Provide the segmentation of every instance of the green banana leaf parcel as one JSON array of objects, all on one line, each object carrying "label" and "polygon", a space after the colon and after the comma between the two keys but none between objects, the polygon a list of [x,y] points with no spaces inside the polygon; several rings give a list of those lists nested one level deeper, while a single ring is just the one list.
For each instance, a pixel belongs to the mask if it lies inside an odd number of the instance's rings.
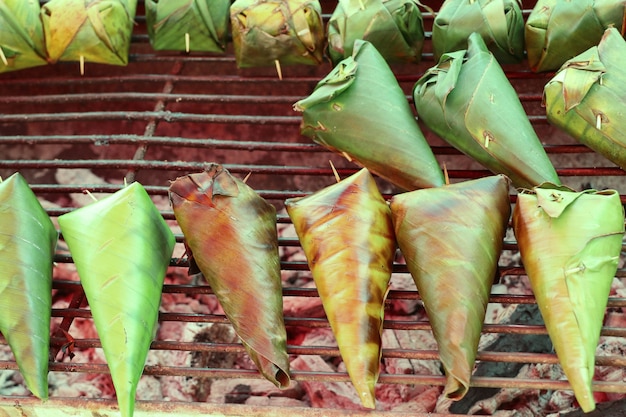
[{"label": "green banana leaf parcel", "polygon": [[429,145],[421,132],[407,98],[386,61],[374,46],[367,41],[357,40],[351,57],[344,59],[323,79],[318,83],[311,95],[294,104],[294,109],[303,112],[301,133],[330,150],[343,156],[405,190],[440,186],[444,184],[443,173]]},{"label": "green banana leaf parcel", "polygon": [[534,186],[547,181],[561,183],[556,172],[528,118],[516,92],[499,64],[479,34],[475,32],[470,35],[467,49],[444,54],[437,65],[429,69],[417,82],[413,91],[414,100],[418,115],[428,128],[440,137],[493,172],[508,176],[516,187]]},{"label": "green banana leaf parcel", "polygon": [[229,13],[231,0],[146,0],[145,5],[147,30],[152,47],[156,50],[197,51],[224,53],[229,33]]},{"label": "green banana leaf parcel", "polygon": [[133,29],[137,0],[52,0],[42,5],[41,18],[43,23],[48,59],[52,63],[59,61],[80,61],[127,66],[130,45],[131,35]]},{"label": "green banana leaf parcel", "polygon": [[616,28],[606,29],[600,44],[566,62],[556,75],[544,87],[544,100],[548,121],[564,130],[577,140],[605,157],[622,168],[626,170],[626,83],[626,42]]},{"label": "green banana leaf parcel", "polygon": [[0,4],[0,73],[47,64],[42,24],[39,17],[40,13],[39,0],[2,0]]},{"label": "green banana leaf parcel", "polygon": [[331,16],[327,26],[328,38],[328,53],[334,65],[352,55],[355,40],[362,39],[372,43],[389,63],[402,62],[420,62],[425,36],[422,14],[415,0],[340,0]]},{"label": "green banana leaf parcel", "polygon": [[525,40],[528,62],[532,71],[538,72],[558,70],[565,62],[599,43],[605,30],[613,26],[623,35],[625,30],[624,23],[626,16],[626,0],[538,0],[527,19],[525,27]]},{"label": "green banana leaf parcel", "polygon": [[521,0],[478,0],[474,1],[462,0],[445,0],[435,17],[432,30],[432,42],[434,58],[436,62],[444,53],[467,49],[467,41],[470,34],[474,32],[479,32],[488,47],[500,64],[519,63],[524,59],[524,20],[521,7]]},{"label": "green banana leaf parcel", "polygon": [[205,171],[180,177],[170,184],[169,195],[175,217],[183,233],[193,261],[208,282],[251,359],[265,378],[281,389],[290,385],[289,358],[286,348],[286,330],[283,317],[282,285],[276,223],[276,209],[248,185],[233,176],[222,165],[211,163]]},{"label": "green banana leaf parcel", "polygon": [[596,352],[611,287],[618,265],[624,233],[624,212],[619,193],[614,190],[576,192],[566,187],[546,183],[529,190],[520,190],[513,213],[513,227],[520,251],[521,257],[539,308],[565,374],[583,411],[589,412],[596,408],[592,390]]},{"label": "green banana leaf parcel", "polygon": [[169,227],[141,184],[134,182],[104,199],[59,216],[58,221],[63,237],[69,248],[75,264],[88,302],[114,385],[121,417],[133,417],[137,385],[142,374],[150,346],[156,333],[162,289],[167,269],[175,243],[175,238]]},{"label": "green banana leaf parcel", "polygon": [[447,378],[443,395],[455,401],[462,399],[468,391],[486,311],[511,210],[509,195],[509,180],[503,174],[434,188],[413,191],[395,195],[389,203],[398,244],[424,304],[439,351],[439,356]]},{"label": "green banana leaf parcel", "polygon": [[50,327],[52,296],[52,273],[53,261],[58,235],[56,228],[21,174],[16,173],[0,183],[0,311],[0,331],[9,345],[28,389],[37,397],[44,400],[48,398],[48,374],[50,339]]},{"label": "green banana leaf parcel", "polygon": [[271,66],[278,62],[283,65],[303,64],[312,65],[317,65],[322,63],[324,59],[325,35],[321,7],[319,0],[235,0],[230,9],[230,14],[234,52],[237,65],[241,68]]}]

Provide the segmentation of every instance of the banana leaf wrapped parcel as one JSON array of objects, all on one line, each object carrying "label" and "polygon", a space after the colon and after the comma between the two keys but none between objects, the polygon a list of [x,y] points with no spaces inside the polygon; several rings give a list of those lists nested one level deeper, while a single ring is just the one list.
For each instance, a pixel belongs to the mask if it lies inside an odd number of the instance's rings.
[{"label": "banana leaf wrapped parcel", "polygon": [[611,286],[618,265],[624,232],[624,212],[618,191],[613,190],[576,192],[566,187],[547,183],[529,190],[520,190],[513,214],[513,225],[522,260],[539,308],[563,370],[573,389],[575,396],[583,411],[590,412],[595,408],[592,386],[596,352]]},{"label": "banana leaf wrapped parcel", "polygon": [[375,385],[379,377],[382,349],[382,330],[386,297],[388,292],[396,246],[389,207],[379,191],[372,175],[365,168],[347,178],[305,197],[288,199],[285,204],[302,246],[347,371],[364,407],[375,408]]},{"label": "banana leaf wrapped parcel", "polygon": [[286,349],[286,330],[283,317],[282,286],[276,224],[276,209],[251,188],[220,165],[212,163],[205,171],[180,177],[170,184],[169,194],[175,217],[183,233],[193,261],[208,282],[248,353],[262,375],[281,389],[290,385],[289,359]]},{"label": "banana leaf wrapped parcel", "polygon": [[481,36],[475,32],[469,36],[467,49],[444,54],[437,65],[429,69],[416,83],[413,92],[414,100],[418,115],[428,128],[459,150],[477,161],[494,173],[507,175],[516,187],[534,186],[547,181],[561,183],[556,172],[528,118],[517,94],[493,54],[489,52]]},{"label": "banana leaf wrapped parcel", "polygon": [[38,0],[1,0],[0,5],[0,73],[43,65],[47,64],[43,30],[40,18],[40,5]]},{"label": "banana leaf wrapped parcel", "polygon": [[128,62],[131,34],[133,29],[137,0],[51,0],[42,6],[41,14],[48,56],[48,60],[52,63],[59,61],[81,61],[125,66]]},{"label": "banana leaf wrapped parcel", "polygon": [[231,0],[146,0],[145,4],[146,20],[147,29],[151,45],[155,50],[198,51],[222,53],[225,51],[229,32],[229,13]]},{"label": "banana leaf wrapped parcel", "polygon": [[294,109],[302,112],[301,133],[324,147],[343,156],[405,190],[440,186],[444,184],[443,173],[431,149],[419,128],[407,98],[386,61],[374,46],[367,41],[356,40],[352,55],[335,66],[329,74],[318,83],[311,95],[295,103]]},{"label": "banana leaf wrapped parcel", "polygon": [[88,302],[115,388],[121,415],[125,417],[133,417],[136,388],[143,371],[149,349],[156,332],[163,283],[175,243],[175,237],[142,185],[135,182],[101,200],[62,215],[58,219],[63,238],[67,244],[75,264]]},{"label": "banana leaf wrapped parcel", "polygon": [[554,71],[559,69],[565,62],[599,43],[605,30],[611,27],[615,28],[623,35],[625,30],[624,23],[626,16],[626,0],[538,0],[527,19],[525,26],[525,40],[528,62],[531,70],[535,72]]},{"label": "banana leaf wrapped parcel", "polygon": [[340,0],[328,21],[328,52],[331,60],[335,65],[342,60],[352,55],[354,41],[358,39],[366,40],[375,46],[388,63],[403,62],[420,62],[425,37],[422,14],[415,0]]},{"label": "banana leaf wrapped parcel", "polygon": [[50,338],[50,327],[52,296],[52,275],[53,259],[58,236],[56,228],[21,174],[16,173],[0,183],[0,310],[0,331],[9,345],[28,389],[37,397],[44,400],[48,398],[48,373]]},{"label": "banana leaf wrapped parcel", "polygon": [[492,53],[500,64],[520,63],[524,57],[524,21],[520,0],[478,0],[474,1],[462,0],[445,0],[441,6],[434,20],[432,31],[432,43],[435,62],[445,53],[467,49],[467,42],[469,35],[473,32],[479,33]]},{"label": "banana leaf wrapped parcel", "polygon": [[278,62],[284,65],[304,64],[309,65],[316,65],[321,64],[324,58],[325,36],[321,7],[319,0],[235,0],[230,9],[230,15],[234,52],[237,65],[241,68],[271,66]]},{"label": "banana leaf wrapped parcel", "polygon": [[626,42],[616,28],[606,30],[600,43],[574,58],[566,62],[556,75],[545,85],[543,100],[549,122],[564,130],[580,142],[602,155],[622,168],[626,170],[626,72]]},{"label": "banana leaf wrapped parcel", "polygon": [[498,261],[511,210],[509,195],[509,179],[502,175],[497,175],[435,188],[426,189],[395,195],[390,202],[392,217],[398,244],[424,304],[434,336],[438,344],[440,359],[446,374],[445,396],[455,401],[463,398],[469,387],[492,284],[496,275]]}]

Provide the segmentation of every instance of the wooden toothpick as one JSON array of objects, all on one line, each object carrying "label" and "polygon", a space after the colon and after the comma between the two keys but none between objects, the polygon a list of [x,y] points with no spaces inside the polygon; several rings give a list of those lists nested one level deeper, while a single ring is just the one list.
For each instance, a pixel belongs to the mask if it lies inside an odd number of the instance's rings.
[{"label": "wooden toothpick", "polygon": [[79,62],[80,72],[81,76],[83,76],[85,72],[85,60],[83,55],[81,54],[79,57]]},{"label": "wooden toothpick", "polygon": [[450,185],[449,173],[448,175],[448,173],[446,164],[444,162],[443,167],[444,177],[445,181],[445,185]]},{"label": "wooden toothpick", "polygon": [[250,178],[251,174],[251,172],[249,172],[244,178],[242,181],[244,183],[246,183],[249,178]]},{"label": "wooden toothpick", "polygon": [[190,52],[190,37],[189,33],[185,33],[185,52],[188,53]]},{"label": "wooden toothpick", "polygon": [[84,195],[85,194],[92,198],[95,202],[99,201],[97,199],[89,190],[85,189],[83,191]]},{"label": "wooden toothpick", "polygon": [[335,177],[337,183],[338,183],[342,180],[341,179],[332,161],[333,160],[329,160],[329,163],[331,167],[333,173]]},{"label": "wooden toothpick", "polygon": [[281,80],[283,79],[282,75],[282,71],[281,66],[279,60],[275,60],[275,64],[279,79]]}]

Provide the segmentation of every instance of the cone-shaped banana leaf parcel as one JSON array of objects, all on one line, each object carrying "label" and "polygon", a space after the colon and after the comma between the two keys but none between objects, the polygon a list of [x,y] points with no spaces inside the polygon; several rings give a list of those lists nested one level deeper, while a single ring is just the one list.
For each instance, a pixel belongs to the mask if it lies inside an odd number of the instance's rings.
[{"label": "cone-shaped banana leaf parcel", "polygon": [[478,33],[471,33],[468,42],[468,49],[444,54],[437,65],[429,69],[416,83],[413,93],[418,115],[429,129],[467,155],[475,159],[494,173],[508,176],[515,187],[531,187],[547,181],[561,183],[556,172],[532,126],[515,90],[510,83],[501,67]]},{"label": "cone-shaped banana leaf parcel", "polygon": [[435,188],[418,190],[394,196],[390,204],[397,241],[423,301],[439,350],[439,355],[447,377],[444,395],[453,400],[461,400],[468,390],[486,310],[511,209],[509,197],[509,181],[505,176],[497,175]]},{"label": "cone-shaped banana leaf parcel", "polygon": [[435,62],[445,53],[467,49],[467,41],[470,34],[476,31],[480,34],[488,47],[500,64],[516,63],[521,62],[524,57],[524,21],[520,0],[478,0],[474,1],[462,0],[445,0],[434,19],[432,34],[432,43]]},{"label": "cone-shaped banana leaf parcel", "polygon": [[547,183],[530,190],[520,190],[513,214],[513,225],[522,260],[550,337],[555,347],[556,353],[581,407],[587,413],[595,408],[591,384],[594,373],[595,355],[611,286],[618,264],[624,231],[624,213],[618,192],[614,190],[575,192],[565,187]]},{"label": "cone-shaped banana leaf parcel", "polygon": [[425,37],[423,23],[422,14],[415,0],[340,0],[330,18],[328,25],[328,50],[330,58],[334,64],[352,55],[354,40],[363,39],[373,44],[388,62],[420,62]]},{"label": "cone-shaped banana leaf parcel", "polygon": [[156,330],[163,283],[175,242],[174,236],[158,210],[141,184],[136,182],[103,199],[58,217],[62,235],[70,250],[89,304],[115,389],[122,417],[131,417],[134,411],[135,395],[137,384],[142,374],[147,355]]},{"label": "cone-shaped banana leaf parcel", "polygon": [[152,47],[156,50],[201,51],[221,53],[225,51],[229,29],[229,13],[231,0],[146,0],[145,5],[147,30]]},{"label": "cone-shaped banana leaf parcel", "polygon": [[378,378],[382,350],[381,345],[384,308],[396,246],[389,208],[379,191],[373,177],[366,168],[311,195],[299,198],[288,199],[285,204],[304,251],[326,313],[348,373],[363,405],[369,408],[375,408],[374,388]]},{"label": "cone-shaped banana leaf parcel", "polygon": [[607,28],[614,27],[623,34],[626,9],[626,2],[622,0],[538,0],[527,19],[525,27],[525,42],[530,69],[537,72],[558,70],[565,62],[593,46],[597,45]]},{"label": "cone-shaped banana leaf parcel", "polygon": [[564,130],[579,141],[626,170],[626,71],[626,42],[617,29],[611,28],[606,31],[599,45],[593,47],[567,62],[544,88],[544,102],[549,122]]},{"label": "cone-shaped banana leaf parcel", "polygon": [[38,0],[2,0],[0,4],[0,73],[47,64],[42,24],[40,18],[40,5]]},{"label": "cone-shaped banana leaf parcel", "polygon": [[288,355],[286,351],[286,332],[283,315],[282,286],[276,224],[276,209],[246,184],[233,176],[219,164],[212,164],[203,172],[180,177],[171,183],[169,193],[176,220],[181,228],[195,263],[212,288],[227,316],[251,358],[263,376],[280,388],[286,388],[290,383]]},{"label": "cone-shaped banana leaf parcel", "polygon": [[117,65],[127,65],[131,36],[134,22],[137,0],[51,0],[43,5],[41,13],[49,62],[53,63],[60,61],[80,61],[82,56],[85,61],[90,62]]},{"label": "cone-shaped banana leaf parcel", "polygon": [[324,48],[326,39],[322,17],[321,6],[318,0],[235,0],[230,9],[230,14],[234,52],[237,65],[241,68],[251,67],[274,66],[276,61],[285,65],[298,64],[319,65],[323,60]]},{"label": "cone-shaped banana leaf parcel", "polygon": [[55,251],[58,234],[50,219],[23,177],[18,172],[0,183],[0,310],[0,331],[10,346],[27,387],[34,395],[42,399],[48,399],[48,372],[50,337],[51,302],[53,256]]},{"label": "cone-shaped banana leaf parcel", "polygon": [[439,186],[444,184],[444,176],[432,151],[419,128],[407,99],[386,61],[373,45],[366,41],[356,40],[352,57],[345,58],[324,78],[319,82],[311,95],[295,103],[294,109],[302,112],[301,133],[330,150],[340,154],[406,190]]}]

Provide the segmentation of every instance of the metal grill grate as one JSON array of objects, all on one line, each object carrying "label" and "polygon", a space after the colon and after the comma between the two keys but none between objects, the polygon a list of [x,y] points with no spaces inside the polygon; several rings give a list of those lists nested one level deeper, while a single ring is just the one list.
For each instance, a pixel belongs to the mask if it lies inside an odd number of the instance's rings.
[{"label": "metal grill grate", "polygon": [[[140,4],[129,66],[121,68],[87,63],[85,76],[78,75],[78,64],[65,63],[0,75],[0,175],[5,177],[18,170],[26,177],[36,194],[48,202],[47,211],[53,219],[75,208],[75,196],[85,192],[109,194],[121,188],[124,179],[140,181],[160,206],[164,216],[176,230],[172,211],[165,204],[169,179],[202,170],[207,162],[219,162],[239,177],[253,173],[248,183],[279,209],[279,227],[290,225],[283,208],[283,200],[318,190],[335,181],[328,160],[332,160],[342,177],[355,172],[358,168],[299,135],[300,116],[291,109],[293,103],[311,92],[316,84],[331,67],[285,67],[280,81],[272,68],[238,70],[231,52],[223,56],[152,52],[148,43]],[[572,187],[616,188],[626,203],[626,173],[547,124],[540,96],[548,75],[530,73],[524,65],[504,67],[561,178]],[[72,322],[91,317],[79,282],[60,276],[60,267],[72,265],[71,257],[61,250],[56,256],[54,292],[68,302],[52,311],[57,326],[72,333]],[[257,371],[249,369],[188,367],[157,363],[145,367],[145,375],[202,378],[259,378]],[[438,159],[447,166],[451,181],[482,177],[488,172],[422,128]],[[557,390],[569,388],[564,380],[476,376],[471,383],[476,387]],[[245,351],[240,343],[179,341],[158,339],[152,344],[152,351],[208,352],[241,354]],[[557,364],[554,353],[480,351],[478,361]],[[408,96],[413,84],[433,62],[427,46],[422,64],[392,67]],[[229,324],[222,314],[161,312],[160,322]],[[380,384],[444,385],[444,376],[382,373]],[[106,364],[63,360],[51,362],[50,372],[107,374]],[[546,334],[543,325],[513,324],[485,324],[484,334]],[[192,297],[212,294],[207,285],[169,281],[164,288],[164,294]],[[385,348],[382,357],[437,361],[437,351],[430,349]],[[204,410],[199,404],[179,404],[177,408],[167,402],[145,401],[139,396],[138,410],[167,411],[182,414]],[[346,372],[292,371],[295,381],[349,382]],[[408,313],[406,317],[386,320],[384,328],[401,331],[429,330],[428,322]],[[339,357],[337,347],[290,344],[289,353],[294,356],[311,355]],[[329,327],[325,317],[286,316],[287,329]],[[57,407],[113,407],[113,401],[52,398],[50,405]],[[285,408],[233,408],[228,405],[213,409],[231,415],[244,412],[251,415],[293,412]],[[489,302],[496,304],[534,304],[531,295],[493,294]],[[317,298],[316,289],[285,285],[284,298]],[[500,265],[500,279],[524,277],[524,269],[517,261]],[[186,276],[186,261],[178,247],[171,262],[170,276]],[[281,265],[285,275],[309,271],[305,261],[284,259]],[[413,288],[391,290],[388,300],[419,301],[419,296]],[[597,392],[626,393],[625,382],[595,382]],[[626,368],[625,356],[598,356],[596,365]],[[284,252],[300,247],[294,234],[281,235],[279,245]],[[25,406],[38,404],[30,398],[4,395],[0,402],[11,407],[16,402]],[[97,338],[74,339],[76,351],[100,347]],[[601,335],[626,338],[626,328],[606,326]],[[626,308],[626,298],[612,297],[608,305],[613,312]],[[506,240],[502,257],[516,253],[514,240]],[[0,369],[18,370],[14,360],[0,360]],[[399,191],[381,180],[379,185],[387,196]],[[396,275],[408,275],[405,265],[399,262],[393,266]],[[52,349],[58,351],[68,339],[55,336]],[[621,265],[617,275],[619,280],[626,278],[626,269]],[[323,2],[326,13],[333,9],[331,2]],[[300,410],[303,415],[318,415],[311,410]],[[99,182],[85,176],[86,169]],[[425,15],[426,25],[433,19]],[[183,242],[179,231],[176,241]]]}]

